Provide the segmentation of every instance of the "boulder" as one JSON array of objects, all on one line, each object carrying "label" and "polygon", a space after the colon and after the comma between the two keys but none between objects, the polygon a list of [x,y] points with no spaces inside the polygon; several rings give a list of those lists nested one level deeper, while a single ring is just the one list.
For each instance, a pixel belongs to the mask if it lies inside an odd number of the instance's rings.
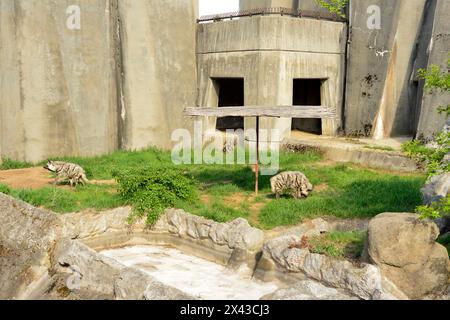
[{"label": "boulder", "polygon": [[445,197],[449,194],[450,188],[450,173],[443,174],[431,177],[424,187],[421,189],[424,199],[424,203],[428,205]]},{"label": "boulder", "polygon": [[273,293],[269,295],[263,297],[262,300],[359,300],[357,297],[349,295],[341,290],[324,286],[324,285],[316,281],[308,280],[304,280],[288,288],[280,289]]},{"label": "boulder", "polygon": [[434,222],[421,220],[415,214],[403,213],[384,213],[372,219],[369,225],[369,233],[367,249],[370,260],[380,267],[381,273],[410,298],[415,299],[420,298],[428,294],[444,291],[448,285],[449,271],[449,258],[446,249],[435,241],[439,234],[439,230]]},{"label": "boulder", "polygon": [[119,300],[193,300],[193,297],[175,288],[166,285],[156,280],[151,276],[140,270],[133,268],[124,268],[119,274],[114,283],[115,298]]},{"label": "boulder", "polygon": [[159,220],[156,224],[154,230],[161,232],[167,232],[178,235],[183,238],[198,240],[203,240],[207,239],[218,245],[227,246],[231,249],[237,249],[253,251],[257,251],[262,246],[264,239],[264,234],[261,230],[251,227],[246,219],[239,218],[228,223],[219,223],[195,215],[189,214],[182,210],[173,209],[169,209]]},{"label": "boulder", "polygon": [[286,235],[266,241],[263,247],[263,252],[261,263],[264,263],[266,268],[270,266],[269,261],[273,260],[276,267],[282,272],[297,273],[303,273],[308,277],[329,286],[342,289],[359,298],[368,300],[373,299],[395,299],[404,297],[389,294],[383,286],[383,280],[379,268],[373,265],[365,264],[358,266],[348,261],[337,259],[323,255],[311,253],[308,248],[299,248],[291,244],[296,243],[301,243],[301,237],[289,235]]}]

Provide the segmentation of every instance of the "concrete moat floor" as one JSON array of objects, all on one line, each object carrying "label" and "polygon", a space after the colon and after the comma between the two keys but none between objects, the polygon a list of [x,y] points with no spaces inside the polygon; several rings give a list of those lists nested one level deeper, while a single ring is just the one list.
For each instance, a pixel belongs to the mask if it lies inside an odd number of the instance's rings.
[{"label": "concrete moat floor", "polygon": [[103,255],[113,259],[129,267],[134,267],[141,270],[162,282],[201,299],[212,300],[256,300],[279,289],[278,285],[274,283],[254,280],[249,276],[242,275],[237,271],[233,271],[221,265],[190,255],[184,253],[177,249],[165,246],[132,246],[119,249],[106,250],[101,252]]}]

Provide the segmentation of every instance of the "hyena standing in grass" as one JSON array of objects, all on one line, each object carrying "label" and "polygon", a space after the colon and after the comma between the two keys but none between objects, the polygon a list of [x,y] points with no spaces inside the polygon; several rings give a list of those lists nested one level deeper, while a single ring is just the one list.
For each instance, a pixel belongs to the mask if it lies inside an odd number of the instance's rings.
[{"label": "hyena standing in grass", "polygon": [[76,164],[56,161],[49,161],[44,168],[52,172],[56,173],[56,178],[54,182],[56,184],[61,180],[69,180],[71,187],[78,185],[79,182],[83,185],[89,182],[86,176],[85,170],[80,166]]},{"label": "hyena standing in grass", "polygon": [[281,194],[286,191],[291,191],[294,198],[299,199],[303,197],[307,197],[313,189],[313,185],[312,185],[304,174],[300,172],[286,171],[288,172],[283,172],[275,176],[270,179],[272,193],[276,194],[276,198],[279,199]]}]

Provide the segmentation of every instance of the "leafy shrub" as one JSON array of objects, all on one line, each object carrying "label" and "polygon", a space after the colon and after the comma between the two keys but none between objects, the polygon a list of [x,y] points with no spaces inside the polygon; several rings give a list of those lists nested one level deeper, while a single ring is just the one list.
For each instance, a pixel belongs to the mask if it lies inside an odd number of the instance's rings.
[{"label": "leafy shrub", "polygon": [[[427,147],[423,142],[416,140],[408,143],[403,146],[403,150],[406,154],[424,164],[428,172],[429,176],[450,172],[450,162],[444,160],[446,155],[450,152],[450,132],[442,132],[435,137],[435,147]],[[442,93],[450,94],[450,57],[447,62],[447,70],[442,70],[438,65],[432,65],[428,70],[424,69],[420,69],[418,73],[418,77],[425,80],[425,88],[428,93],[436,90]],[[417,207],[416,212],[420,213],[422,218],[430,218],[434,219],[450,213],[449,206],[449,198],[447,197],[440,201],[427,206],[421,206]],[[450,105],[438,107],[438,113],[444,113],[448,118],[450,115]]]},{"label": "leafy shrub", "polygon": [[194,178],[185,176],[182,171],[172,167],[157,167],[155,168],[137,168],[124,171],[116,171],[112,173],[119,185],[119,193],[127,202],[133,206],[133,214],[130,218],[131,220],[142,217],[146,215],[148,224],[153,225],[165,209],[174,206],[177,201],[192,201],[198,198],[196,191]]},{"label": "leafy shrub", "polygon": [[410,157],[421,163],[423,167],[425,167],[429,176],[431,176],[445,172],[450,172],[450,165],[448,161],[444,161],[444,156],[450,152],[450,133],[442,132],[436,136],[435,141],[435,147],[429,147],[425,145],[423,141],[418,140],[414,140],[403,144],[402,149],[405,154]]},{"label": "leafy shrub", "polygon": [[331,13],[337,14],[338,15],[343,18],[346,18],[346,15],[345,10],[347,6],[348,2],[348,0],[316,0],[316,3],[322,7],[326,9]]},{"label": "leafy shrub", "polygon": [[416,212],[420,214],[422,219],[436,219],[441,217],[450,215],[450,197],[448,194],[447,197],[443,198],[438,201],[434,202],[430,205],[426,205],[417,207]]}]

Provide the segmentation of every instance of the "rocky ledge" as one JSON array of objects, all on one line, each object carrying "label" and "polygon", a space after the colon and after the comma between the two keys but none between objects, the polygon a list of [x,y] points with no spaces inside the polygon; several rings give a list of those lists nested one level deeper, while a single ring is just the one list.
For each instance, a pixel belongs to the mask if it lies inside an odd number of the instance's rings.
[{"label": "rocky ledge", "polygon": [[264,232],[250,226],[246,220],[239,219],[226,223],[219,223],[178,210],[169,209],[153,228],[148,228],[142,221],[130,226],[127,221],[131,208],[120,208],[100,213],[77,213],[60,216],[0,194],[0,283],[0,299],[188,299],[193,298],[178,290],[166,285],[136,269],[129,268],[99,254],[90,243],[102,244],[104,248],[140,244],[171,244],[189,252],[193,247],[199,254],[205,252],[213,256],[219,252],[223,258],[220,263],[263,279],[284,281],[285,287],[264,298],[271,299],[387,299],[448,298],[449,260],[446,250],[435,242],[439,230],[434,222],[419,220],[414,214],[400,213],[388,213],[380,215],[370,221],[364,262],[355,263],[310,252],[308,248],[292,244],[301,242],[302,238],[317,235],[331,231],[333,225],[321,219],[312,220],[293,228]]}]

